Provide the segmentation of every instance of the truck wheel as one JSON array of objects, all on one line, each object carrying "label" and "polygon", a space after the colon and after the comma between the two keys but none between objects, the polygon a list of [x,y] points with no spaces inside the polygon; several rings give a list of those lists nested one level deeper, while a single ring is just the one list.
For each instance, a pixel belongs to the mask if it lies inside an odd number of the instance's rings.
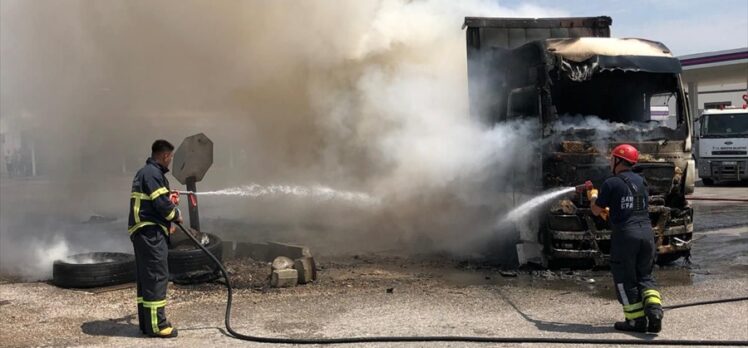
[{"label": "truck wheel", "polygon": [[714,180],[710,178],[704,178],[703,177],[702,182],[704,185],[705,186],[713,186],[714,184]]},{"label": "truck wheel", "polygon": [[[191,240],[187,239],[174,244],[170,248],[168,254],[168,259],[170,279],[177,284],[191,284],[207,282],[219,278],[218,268],[210,258],[200,249],[194,246]],[[209,238],[209,243],[204,246],[220,260],[222,260],[222,250],[223,242],[219,237],[213,234],[206,233]]]},{"label": "truck wheel", "polygon": [[131,282],[135,280],[135,255],[123,253],[94,252],[74,255],[53,262],[53,284],[65,288],[86,288],[108,286]]}]

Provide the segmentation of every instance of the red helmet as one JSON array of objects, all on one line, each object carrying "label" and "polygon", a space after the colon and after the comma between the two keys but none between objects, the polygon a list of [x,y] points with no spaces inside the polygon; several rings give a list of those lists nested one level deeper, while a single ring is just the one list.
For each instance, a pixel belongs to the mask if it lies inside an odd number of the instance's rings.
[{"label": "red helmet", "polygon": [[637,163],[639,156],[638,150],[631,145],[627,144],[622,144],[617,146],[612,150],[611,155],[615,157],[620,158],[629,162],[633,164]]}]

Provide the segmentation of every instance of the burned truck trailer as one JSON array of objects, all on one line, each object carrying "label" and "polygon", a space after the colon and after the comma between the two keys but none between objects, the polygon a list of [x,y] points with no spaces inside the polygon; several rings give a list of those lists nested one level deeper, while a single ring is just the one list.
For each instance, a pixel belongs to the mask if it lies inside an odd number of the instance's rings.
[{"label": "burned truck trailer", "polygon": [[[528,197],[555,187],[570,187],[590,179],[598,188],[610,174],[609,153],[612,148],[623,143],[633,144],[641,152],[640,161],[634,169],[645,177],[649,185],[649,213],[658,246],[658,263],[667,263],[690,254],[693,228],[693,212],[685,196],[693,191],[695,168],[691,155],[691,120],[680,76],[680,63],[663,44],[649,40],[609,38],[611,17],[559,18],[533,19],[467,17],[466,22],[469,91],[472,115],[489,124],[517,120],[532,123],[538,134],[537,154],[524,168],[531,168],[529,172],[516,174],[512,195]],[[608,263],[611,229],[609,223],[591,214],[587,198],[580,194],[553,202],[538,221],[525,221],[518,227],[520,234],[520,261],[564,262],[571,259],[592,261],[597,265]],[[675,105],[674,111],[662,106]]]}]

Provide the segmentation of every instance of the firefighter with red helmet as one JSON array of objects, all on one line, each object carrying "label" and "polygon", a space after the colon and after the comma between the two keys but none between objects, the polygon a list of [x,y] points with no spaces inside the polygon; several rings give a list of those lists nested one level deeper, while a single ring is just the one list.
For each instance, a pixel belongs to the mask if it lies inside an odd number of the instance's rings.
[{"label": "firefighter with red helmet", "polygon": [[610,258],[610,266],[618,299],[623,307],[625,320],[614,324],[614,329],[623,331],[646,332],[656,333],[660,331],[663,314],[661,303],[661,297],[652,274],[656,252],[654,237],[648,212],[648,199],[647,184],[644,178],[631,170],[640,157],[636,148],[628,144],[621,144],[612,150],[610,162],[613,173],[602,185],[598,194],[593,190],[589,191],[592,211],[595,215],[605,214],[609,207],[609,220],[612,227]]}]

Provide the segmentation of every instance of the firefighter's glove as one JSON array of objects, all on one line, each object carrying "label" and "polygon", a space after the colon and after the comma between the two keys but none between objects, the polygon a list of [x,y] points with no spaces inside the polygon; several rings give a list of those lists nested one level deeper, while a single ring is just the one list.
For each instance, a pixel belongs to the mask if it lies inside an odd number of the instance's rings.
[{"label": "firefighter's glove", "polygon": [[172,191],[169,195],[169,200],[175,205],[179,205],[179,199],[180,201],[179,193],[175,191]]},{"label": "firefighter's glove", "polygon": [[587,199],[591,201],[597,199],[598,195],[598,190],[593,188],[594,189],[587,190]]},{"label": "firefighter's glove", "polygon": [[605,209],[601,211],[600,216],[602,219],[607,221],[609,217],[610,211],[610,209],[609,208],[605,208]]}]

